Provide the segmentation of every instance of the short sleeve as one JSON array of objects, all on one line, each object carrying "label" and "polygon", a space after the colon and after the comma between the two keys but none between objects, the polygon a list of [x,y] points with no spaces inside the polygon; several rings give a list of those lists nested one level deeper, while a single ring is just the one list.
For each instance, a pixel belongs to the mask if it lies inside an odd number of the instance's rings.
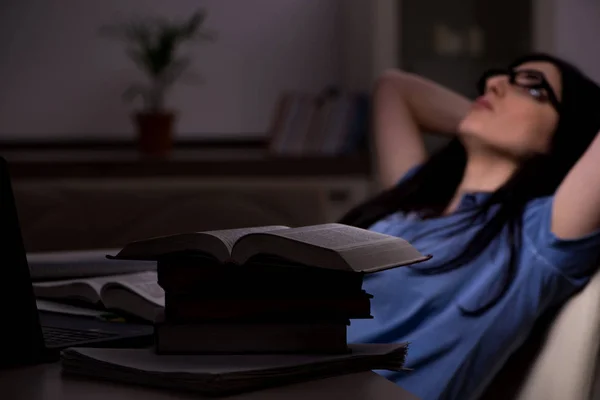
[{"label": "short sleeve", "polygon": [[396,185],[397,186],[413,178],[422,167],[422,164],[417,164],[409,169],[397,182]]},{"label": "short sleeve", "polygon": [[561,239],[551,232],[551,219],[554,196],[534,200],[529,204],[524,216],[523,227],[523,238],[524,250],[529,252],[543,264],[556,269],[575,284],[577,280],[587,280],[597,269],[600,264],[600,230],[577,239]]}]

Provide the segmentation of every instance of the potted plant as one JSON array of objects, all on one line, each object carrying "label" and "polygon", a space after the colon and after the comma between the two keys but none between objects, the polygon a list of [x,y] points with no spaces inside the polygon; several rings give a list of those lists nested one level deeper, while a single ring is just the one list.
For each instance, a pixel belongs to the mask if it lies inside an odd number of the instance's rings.
[{"label": "potted plant", "polygon": [[203,28],[207,15],[206,10],[200,10],[184,21],[171,21],[164,19],[141,19],[102,27],[100,31],[103,35],[124,40],[127,45],[127,54],[139,69],[145,74],[146,82],[133,84],[122,94],[125,100],[132,101],[138,98],[142,100],[142,107],[134,113],[133,118],[137,129],[138,145],[141,152],[145,154],[164,156],[168,154],[172,147],[174,126],[177,114],[166,107],[166,95],[172,87],[187,71],[191,63],[190,57],[179,55],[181,46],[187,42],[200,41],[212,41],[215,35]]}]

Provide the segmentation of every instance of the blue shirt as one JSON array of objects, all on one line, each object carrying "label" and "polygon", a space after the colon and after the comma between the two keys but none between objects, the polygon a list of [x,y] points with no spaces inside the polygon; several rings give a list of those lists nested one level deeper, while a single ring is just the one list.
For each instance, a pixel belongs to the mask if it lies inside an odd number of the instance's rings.
[{"label": "blue shirt", "polygon": [[476,399],[509,357],[527,337],[538,317],[551,307],[561,304],[586,284],[596,269],[600,251],[600,232],[575,240],[561,240],[551,233],[550,222],[553,197],[535,199],[527,205],[524,215],[517,269],[509,289],[497,304],[483,314],[474,316],[464,313],[463,309],[474,309],[485,304],[502,286],[509,262],[508,228],[491,243],[480,256],[462,267],[444,273],[426,274],[422,272],[455,258],[479,230],[491,214],[456,232],[456,224],[473,214],[489,194],[472,193],[464,195],[456,211],[450,215],[423,220],[413,215],[394,214],[373,225],[371,230],[406,239],[424,254],[432,254],[433,258],[416,266],[397,268],[366,276],[363,288],[374,296],[371,307],[373,319],[353,320],[348,330],[348,341],[354,343],[410,342],[406,366],[413,372],[377,371],[424,400]]}]

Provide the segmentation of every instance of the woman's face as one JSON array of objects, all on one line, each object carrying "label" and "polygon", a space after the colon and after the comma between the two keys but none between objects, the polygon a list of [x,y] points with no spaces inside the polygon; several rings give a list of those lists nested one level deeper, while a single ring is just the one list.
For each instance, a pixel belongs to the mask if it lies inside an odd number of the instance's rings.
[{"label": "woman's face", "polygon": [[481,89],[482,95],[474,103],[471,109],[459,125],[459,132],[466,141],[473,139],[497,150],[520,159],[548,151],[551,139],[557,125],[559,117],[556,107],[561,100],[561,79],[559,70],[550,62],[527,62],[516,67],[512,72],[495,74],[482,81]]}]

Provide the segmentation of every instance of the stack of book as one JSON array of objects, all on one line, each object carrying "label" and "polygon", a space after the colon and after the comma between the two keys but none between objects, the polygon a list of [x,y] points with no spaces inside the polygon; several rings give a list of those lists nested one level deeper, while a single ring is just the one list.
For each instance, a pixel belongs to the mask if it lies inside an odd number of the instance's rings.
[{"label": "stack of book", "polygon": [[349,352],[345,333],[351,319],[370,318],[370,295],[361,289],[364,274],[428,260],[404,239],[338,224],[326,224],[297,228],[273,226],[172,235],[130,243],[116,255],[116,259],[157,260],[158,284],[165,290],[165,310],[156,323],[156,352],[160,354],[251,354],[320,353],[337,354]]}]

